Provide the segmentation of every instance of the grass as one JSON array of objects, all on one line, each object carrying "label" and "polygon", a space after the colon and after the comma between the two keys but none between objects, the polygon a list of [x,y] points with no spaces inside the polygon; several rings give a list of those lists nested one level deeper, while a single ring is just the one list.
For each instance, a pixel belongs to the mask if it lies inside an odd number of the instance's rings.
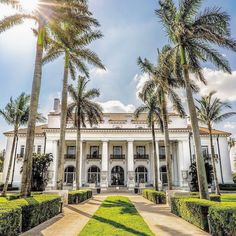
[{"label": "grass", "polygon": [[222,194],[221,197],[221,202],[235,202],[236,204],[236,194]]},{"label": "grass", "polygon": [[136,235],[143,236],[148,236],[155,235],[151,231],[148,226],[143,219],[139,214],[134,206],[127,197],[117,196],[111,196],[107,197],[100,207],[93,216],[87,224],[79,235],[80,236],[110,236],[114,235],[115,236],[132,236]]}]

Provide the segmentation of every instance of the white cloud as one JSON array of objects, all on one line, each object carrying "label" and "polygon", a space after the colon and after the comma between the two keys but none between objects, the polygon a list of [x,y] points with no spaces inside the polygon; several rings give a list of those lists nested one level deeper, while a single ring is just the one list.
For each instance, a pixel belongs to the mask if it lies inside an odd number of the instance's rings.
[{"label": "white cloud", "polygon": [[135,75],[133,80],[137,83],[136,88],[136,95],[137,99],[139,99],[138,96],[139,94],[142,90],[144,85],[149,79],[149,75],[146,73],[140,75],[138,74]]},{"label": "white cloud", "polygon": [[205,95],[209,94],[210,91],[216,91],[217,93],[217,97],[221,98],[223,100],[236,101],[236,92],[235,94],[236,88],[236,71],[233,71],[231,75],[222,71],[209,69],[210,68],[204,68],[203,71],[205,77],[207,81],[207,86],[199,82],[197,82],[197,83],[201,89],[200,91],[200,95]]},{"label": "white cloud", "polygon": [[108,73],[109,75],[109,71],[106,67],[106,70],[105,70],[98,68],[94,68],[92,69],[91,69],[90,73],[92,78],[95,77],[104,78],[104,75],[105,77]]},{"label": "white cloud", "polygon": [[114,113],[112,112],[117,113],[123,113],[134,112],[135,108],[136,107],[132,104],[128,104],[126,105],[121,102],[122,101],[116,100],[109,100],[111,101],[102,102],[98,102],[102,107],[103,108],[103,112],[106,113],[111,113],[109,112]]}]

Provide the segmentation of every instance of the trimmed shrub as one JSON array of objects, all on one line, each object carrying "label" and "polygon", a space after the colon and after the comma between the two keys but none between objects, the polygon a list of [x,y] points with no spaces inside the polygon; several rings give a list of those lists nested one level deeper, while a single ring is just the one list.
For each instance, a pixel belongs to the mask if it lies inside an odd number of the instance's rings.
[{"label": "trimmed shrub", "polygon": [[27,198],[23,198],[15,200],[0,203],[0,235],[19,235],[19,233],[30,229],[51,218],[60,213],[60,206],[61,198],[56,195],[39,195]]},{"label": "trimmed shrub", "polygon": [[144,189],[142,193],[143,197],[155,203],[156,204],[165,204],[166,202],[166,196],[165,192],[157,191],[149,189]]},{"label": "trimmed shrub", "polygon": [[209,218],[211,234],[214,235],[223,235],[232,236],[236,235],[236,204],[234,203],[229,204],[229,203],[226,204],[222,203],[222,204],[210,207],[209,212]]},{"label": "trimmed shrub", "polygon": [[[209,195],[210,201],[218,202],[221,202],[221,196],[216,194],[211,194]],[[199,193],[200,192],[190,192],[189,196],[192,198],[200,198]]]},{"label": "trimmed shrub", "polygon": [[234,173],[233,176],[233,181],[236,185],[236,173]]},{"label": "trimmed shrub", "polygon": [[236,191],[236,184],[219,184],[220,190],[231,191]]},{"label": "trimmed shrub", "polygon": [[21,232],[21,208],[17,206],[13,205],[8,202],[3,203],[0,204],[0,235],[5,235],[12,236],[19,235]]},{"label": "trimmed shrub", "polygon": [[192,198],[177,196],[179,197],[172,197],[171,200],[171,212],[176,215],[181,217],[187,221],[206,231],[208,231],[209,227],[208,226],[208,218],[207,218],[209,207],[219,203],[211,202],[213,201],[204,200],[196,198]]},{"label": "trimmed shrub", "polygon": [[69,192],[68,197],[68,203],[71,204],[77,204],[87,200],[88,198],[89,200],[92,196],[92,190],[89,190],[85,189],[83,190],[77,190]]}]

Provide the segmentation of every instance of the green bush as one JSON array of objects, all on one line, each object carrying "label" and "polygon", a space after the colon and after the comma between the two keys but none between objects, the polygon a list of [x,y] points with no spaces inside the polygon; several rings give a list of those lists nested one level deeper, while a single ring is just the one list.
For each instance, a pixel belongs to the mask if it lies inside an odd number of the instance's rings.
[{"label": "green bush", "polygon": [[69,192],[68,197],[68,203],[71,204],[77,204],[82,202],[86,200],[91,198],[92,196],[92,190],[88,190],[84,189],[85,190],[77,190]]},{"label": "green bush", "polygon": [[157,191],[149,189],[144,189],[142,193],[143,197],[155,203],[156,204],[160,204],[158,203],[165,204],[166,202],[166,196],[165,192]]},{"label": "green bush", "polygon": [[[49,219],[60,213],[60,206],[61,198],[56,195],[39,195],[27,198],[23,198],[15,200],[0,203],[0,235],[17,235],[21,232],[28,230]],[[6,233],[3,232],[8,232]]]},{"label": "green bush", "polygon": [[0,205],[0,235],[5,235],[12,236],[19,235],[21,232],[21,208],[15,205],[10,204],[9,202],[5,202],[4,205],[2,202]]},{"label": "green bush", "polygon": [[191,198],[179,196],[177,198],[177,196],[171,198],[171,212],[176,215],[181,217],[187,221],[206,231],[208,231],[208,220],[207,218],[209,207],[220,203],[211,202],[213,201],[204,200],[196,198]]},{"label": "green bush", "polygon": [[223,235],[232,236],[236,235],[236,204],[234,203],[228,204],[230,203],[222,203],[222,204],[210,207],[209,212],[209,218],[211,234],[214,235]]},{"label": "green bush", "polygon": [[[221,202],[221,196],[216,194],[211,194],[209,195],[210,201],[218,202]],[[190,192],[188,197],[188,195],[182,196],[180,197],[195,198],[200,198],[199,193],[200,192],[191,192]]]}]

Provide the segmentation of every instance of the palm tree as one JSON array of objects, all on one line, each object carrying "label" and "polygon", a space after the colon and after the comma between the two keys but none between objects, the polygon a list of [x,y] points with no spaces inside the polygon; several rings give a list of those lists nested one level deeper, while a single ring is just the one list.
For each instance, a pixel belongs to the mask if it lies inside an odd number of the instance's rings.
[{"label": "palm tree", "polygon": [[209,134],[211,149],[211,159],[213,170],[214,178],[216,189],[216,194],[220,194],[220,189],[219,187],[217,175],[215,161],[215,152],[213,142],[213,137],[212,130],[213,124],[219,123],[220,122],[232,116],[232,115],[236,115],[236,112],[230,112],[224,113],[222,114],[223,110],[227,108],[231,108],[231,107],[228,102],[223,102],[218,98],[213,98],[216,92],[212,91],[207,96],[203,96],[200,100],[196,100],[198,104],[196,107],[197,109],[198,116],[201,122],[202,122],[207,126],[209,130]]},{"label": "palm tree", "polygon": [[152,143],[154,159],[154,186],[156,191],[158,191],[159,190],[158,185],[158,179],[159,173],[158,168],[159,170],[158,162],[157,151],[155,135],[155,123],[157,122],[160,126],[161,131],[163,132],[163,122],[161,116],[161,110],[158,105],[160,104],[159,101],[159,95],[152,89],[147,90],[149,91],[145,91],[145,95],[144,93],[139,93],[139,98],[143,101],[144,105],[142,105],[135,110],[134,114],[137,119],[141,115],[139,114],[146,112],[147,114],[147,123],[150,128],[151,128],[152,134]]},{"label": "palm tree", "polygon": [[200,8],[202,4],[203,0],[183,0],[179,1],[179,7],[176,7],[173,0],[160,0],[159,2],[160,8],[156,12],[164,27],[169,39],[174,45],[174,47],[171,53],[173,57],[177,56],[181,58],[181,61],[186,89],[187,99],[195,145],[196,160],[198,173],[198,178],[200,197],[204,199],[209,199],[209,196],[204,161],[202,157],[200,136],[197,115],[192,92],[189,73],[193,72],[202,82],[206,82],[201,67],[201,62],[210,61],[218,68],[231,73],[231,70],[229,64],[226,58],[210,45],[215,45],[236,51],[236,41],[231,38],[229,23],[230,19],[229,15],[218,8],[208,8],[198,14]]},{"label": "palm tree", "polygon": [[69,74],[74,81],[76,78],[76,69],[77,69],[88,77],[89,75],[88,69],[84,62],[87,62],[96,66],[102,69],[105,69],[97,55],[86,47],[89,44],[95,40],[102,37],[101,31],[97,31],[81,32],[73,31],[69,28],[64,26],[61,32],[60,37],[57,36],[49,40],[49,45],[47,48],[47,52],[43,60],[45,63],[50,62],[55,60],[62,55],[64,55],[64,73],[62,95],[61,112],[60,135],[58,160],[58,164],[57,189],[63,189],[64,163],[65,132],[66,130],[66,118],[68,90],[68,82]]},{"label": "palm tree", "polygon": [[76,189],[80,189],[80,181],[79,177],[80,171],[80,153],[81,133],[81,128],[84,127],[85,129],[87,122],[91,127],[97,124],[102,121],[102,108],[96,102],[92,101],[94,98],[99,97],[100,93],[99,90],[95,89],[86,90],[86,87],[89,81],[86,77],[79,76],[78,81],[77,87],[70,85],[68,88],[69,93],[73,101],[72,103],[68,105],[68,111],[67,109],[68,118],[74,119],[74,125],[77,129],[76,153]]},{"label": "palm tree", "polygon": [[[21,95],[14,100],[10,97],[10,101],[6,106],[4,110],[0,110],[0,115],[5,119],[8,124],[13,126],[14,127],[13,136],[13,141],[10,156],[7,173],[2,193],[3,196],[5,196],[7,191],[11,171],[14,157],[14,151],[16,148],[16,143],[18,139],[18,131],[20,127],[24,125],[28,122],[30,106],[29,107],[30,100],[30,96],[29,96],[24,93],[21,94]],[[38,117],[38,121],[42,122],[45,121],[45,117],[44,119],[39,113]]]},{"label": "palm tree", "polygon": [[35,67],[32,88],[31,95],[30,108],[26,142],[26,151],[23,164],[21,191],[21,196],[29,196],[31,192],[31,175],[27,174],[32,172],[32,156],[34,140],[36,119],[41,85],[42,69],[42,64],[44,47],[47,42],[47,35],[53,32],[55,34],[60,34],[60,28],[58,27],[58,23],[71,25],[69,28],[80,31],[90,30],[92,25],[98,26],[99,24],[96,19],[92,18],[91,14],[88,10],[87,1],[83,0],[73,0],[69,1],[65,0],[49,0],[51,1],[41,0],[38,1],[38,7],[31,12],[24,10],[19,0],[0,0],[0,3],[4,4],[8,4],[18,9],[18,13],[4,18],[0,23],[0,33],[18,24],[20,24],[26,19],[34,20],[38,26],[37,33],[38,31],[37,38],[36,50]]},{"label": "palm tree", "polygon": [[173,65],[170,60],[166,60],[165,54],[170,50],[170,46],[165,46],[158,55],[157,65],[154,65],[147,59],[142,60],[139,56],[138,60],[138,64],[141,69],[144,73],[148,73],[152,78],[144,84],[143,93],[144,95],[155,88],[159,103],[164,130],[164,136],[165,150],[167,170],[168,190],[172,190],[172,163],[170,149],[170,143],[168,125],[169,120],[168,115],[167,107],[169,98],[172,102],[174,107],[180,115],[181,117],[185,116],[184,108],[181,103],[181,99],[175,91],[175,89],[181,85],[180,80],[175,79],[173,72]]}]

